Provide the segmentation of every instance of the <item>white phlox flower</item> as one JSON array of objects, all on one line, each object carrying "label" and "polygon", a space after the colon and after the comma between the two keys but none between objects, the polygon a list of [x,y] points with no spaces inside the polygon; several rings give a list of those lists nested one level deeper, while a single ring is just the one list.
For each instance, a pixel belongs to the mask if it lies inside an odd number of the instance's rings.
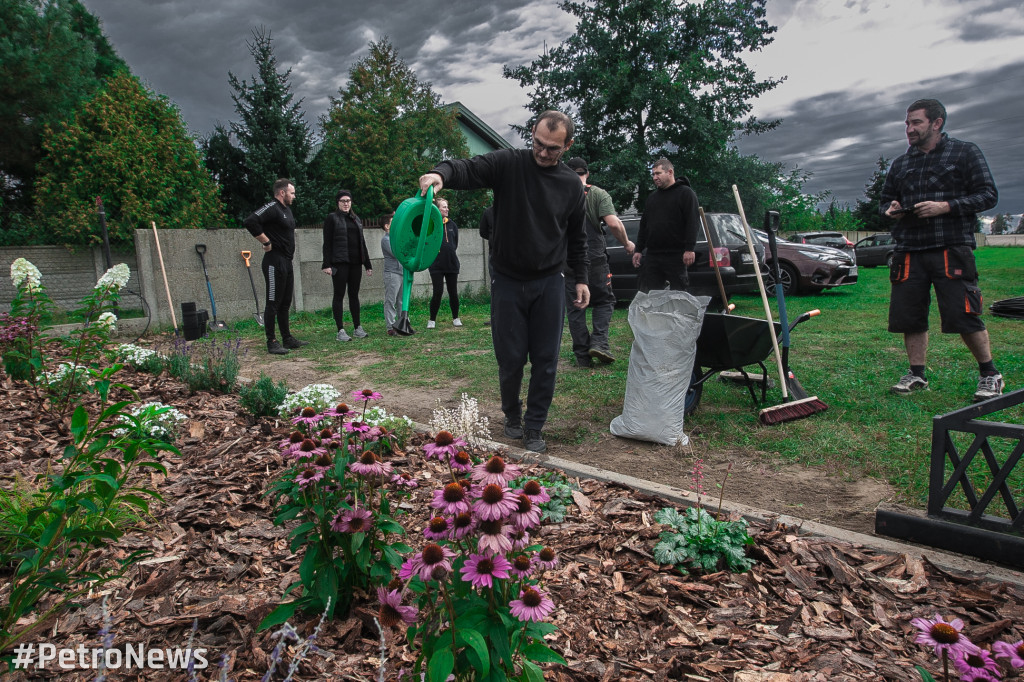
[{"label": "white phlox flower", "polygon": [[35,291],[41,284],[41,273],[32,263],[23,257],[20,257],[12,262],[10,270],[11,278],[13,285],[17,288],[24,284],[29,291]]},{"label": "white phlox flower", "polygon": [[100,314],[97,319],[96,323],[97,325],[107,327],[108,329],[112,329],[116,328],[117,318],[114,313],[108,311]]}]

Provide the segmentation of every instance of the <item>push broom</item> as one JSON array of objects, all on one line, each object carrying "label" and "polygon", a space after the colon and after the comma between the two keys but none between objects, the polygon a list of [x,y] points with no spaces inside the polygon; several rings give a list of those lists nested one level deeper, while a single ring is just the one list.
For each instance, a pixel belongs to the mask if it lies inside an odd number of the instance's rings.
[{"label": "push broom", "polygon": [[[733,185],[733,192],[744,228],[749,250],[753,261],[756,276],[765,311],[779,373],[783,404],[765,408],[759,411],[758,417],[761,424],[772,425],[804,418],[823,411],[827,409],[827,405],[814,396],[798,399],[791,395],[788,387],[787,374],[780,349],[768,300],[756,252],[753,245],[752,231],[748,224],[737,187]],[[788,328],[784,322],[782,327],[788,338]]]}]

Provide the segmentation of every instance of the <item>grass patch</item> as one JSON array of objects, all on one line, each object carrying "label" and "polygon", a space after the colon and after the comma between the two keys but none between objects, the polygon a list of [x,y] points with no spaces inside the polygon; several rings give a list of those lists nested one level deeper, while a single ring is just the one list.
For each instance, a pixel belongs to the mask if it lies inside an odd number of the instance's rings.
[{"label": "grass patch", "polygon": [[[770,457],[828,469],[838,475],[870,474],[890,481],[908,502],[922,503],[927,495],[932,417],[969,405],[977,380],[977,365],[958,336],[939,334],[938,313],[933,304],[928,366],[930,390],[907,396],[892,395],[888,389],[908,369],[901,336],[886,332],[889,292],[887,268],[862,268],[858,284],[813,295],[787,298],[790,318],[817,307],[823,314],[798,327],[792,335],[791,366],[803,385],[829,405],[827,413],[769,428],[761,426],[745,388],[711,379],[706,384],[700,408],[686,423],[697,450],[761,452]],[[451,328],[445,301],[435,330],[427,330],[428,300],[413,299],[409,315],[417,335],[402,339],[385,337],[381,304],[363,306],[361,321],[371,336],[357,343],[339,344],[334,341],[334,324],[329,310],[293,315],[293,326],[298,336],[313,343],[301,352],[331,372],[344,366],[353,352],[378,360],[359,364],[363,384],[386,393],[389,386],[432,386],[443,401],[457,401],[463,391],[485,402],[499,402],[495,364],[491,348],[488,298],[480,292],[463,298],[460,315],[466,327]],[[592,370],[573,369],[570,334],[563,333],[562,357],[566,364],[560,372],[547,433],[549,439],[569,444],[591,443],[621,411],[632,336],[624,306],[615,310],[610,339],[616,363]],[[1024,294],[1020,276],[1021,249],[985,247],[976,252],[986,304]],[[1024,371],[1020,321],[986,315],[996,362],[1010,389],[1020,388]],[[734,297],[738,314],[763,318],[763,305],[757,295]],[[262,336],[262,330],[250,319],[235,326],[243,335]],[[995,416],[1000,421],[1021,422],[1024,415],[1019,407]],[[978,467],[971,470],[983,488],[988,475]],[[768,404],[782,402],[778,389],[769,391]],[[1020,491],[1024,480],[1011,480],[1011,490]]]}]

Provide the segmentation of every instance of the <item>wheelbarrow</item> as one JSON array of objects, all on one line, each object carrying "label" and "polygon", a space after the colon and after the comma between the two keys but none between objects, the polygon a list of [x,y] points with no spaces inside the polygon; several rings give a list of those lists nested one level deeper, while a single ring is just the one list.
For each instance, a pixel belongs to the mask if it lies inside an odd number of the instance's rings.
[{"label": "wheelbarrow", "polygon": [[[755,406],[759,404],[754,388],[758,384],[761,390],[760,403],[765,402],[768,385],[768,372],[765,362],[773,353],[772,337],[766,320],[722,313],[705,313],[698,341],[691,382],[685,400],[685,414],[689,415],[697,409],[701,399],[704,383],[713,376],[727,370],[738,372],[743,378]],[[790,331],[799,324],[818,314],[818,309],[802,313],[790,326]],[[747,372],[746,368],[755,365],[761,369],[760,379]],[[776,334],[781,334],[781,323],[774,322]]]}]

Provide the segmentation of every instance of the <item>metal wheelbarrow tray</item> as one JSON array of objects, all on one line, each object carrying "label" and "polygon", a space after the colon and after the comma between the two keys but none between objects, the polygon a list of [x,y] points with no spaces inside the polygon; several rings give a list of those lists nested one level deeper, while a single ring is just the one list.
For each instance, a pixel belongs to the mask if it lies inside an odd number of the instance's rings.
[{"label": "metal wheelbarrow tray", "polygon": [[[761,402],[765,402],[768,380],[768,373],[765,361],[773,352],[772,338],[767,320],[720,313],[706,313],[698,340],[691,382],[685,402],[687,415],[692,413],[699,404],[704,382],[719,372],[733,370],[742,374],[754,404],[759,404],[754,390],[754,383],[761,384]],[[756,380],[747,373],[745,368],[756,364],[761,370],[761,380]],[[781,323],[773,322],[777,335],[781,333]]]}]

